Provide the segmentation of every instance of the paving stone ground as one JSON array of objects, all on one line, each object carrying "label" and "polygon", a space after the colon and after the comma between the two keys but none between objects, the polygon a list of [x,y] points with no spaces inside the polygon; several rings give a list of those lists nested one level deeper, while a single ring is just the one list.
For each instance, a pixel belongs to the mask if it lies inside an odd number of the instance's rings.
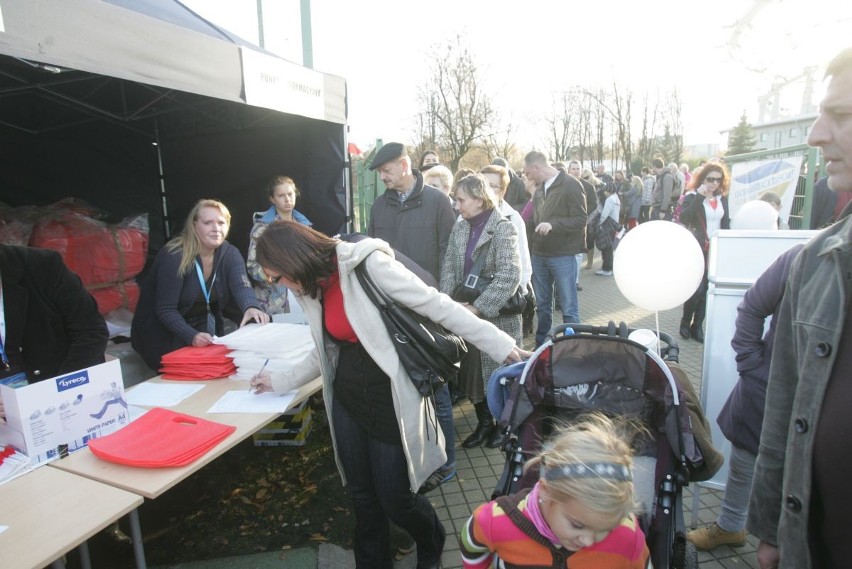
[{"label": "paving stone ground", "polygon": [[[474,508],[489,498],[504,465],[504,455],[496,449],[463,449],[460,444],[475,428],[476,418],[473,406],[468,402],[454,408],[457,452],[457,477],[428,495],[447,530],[447,540],[442,560],[445,569],[462,568],[457,535]],[[613,278],[594,275],[601,262],[598,257],[592,270],[581,270],[579,299],[582,322],[593,325],[605,325],[611,320],[617,323],[623,321],[631,328],[656,328],[654,313],[634,306],[620,293]],[[280,553],[256,555],[226,559],[227,567],[265,569],[269,567],[336,569],[351,568],[354,564],[351,552],[332,545],[323,545],[317,550],[301,550],[288,553],[283,560]],[[700,393],[703,363],[703,345],[691,340],[682,340],[677,333],[681,313],[679,307],[659,313],[660,330],[676,337],[680,348],[680,363],[693,383],[697,393]],[[757,540],[750,536],[743,548],[722,547],[710,552],[699,552],[699,569],[759,568],[756,557]],[[686,489],[684,496],[684,515],[688,525],[694,517],[699,525],[714,521],[719,514],[721,491],[700,487],[697,510],[693,513],[693,487]],[[409,569],[415,566],[415,555],[410,555],[397,562],[397,569]],[[219,567],[208,561],[204,565],[184,564],[167,569],[194,569]],[[533,341],[532,337],[525,339],[526,347],[531,348]]]}]

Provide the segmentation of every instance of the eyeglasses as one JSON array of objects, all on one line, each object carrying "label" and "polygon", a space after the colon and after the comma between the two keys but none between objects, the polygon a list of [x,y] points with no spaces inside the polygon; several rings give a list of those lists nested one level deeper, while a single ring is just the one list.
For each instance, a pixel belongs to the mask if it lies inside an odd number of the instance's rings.
[{"label": "eyeglasses", "polygon": [[711,177],[709,176],[704,178],[704,181],[710,183],[721,183],[721,182],[723,178],[721,177]]}]

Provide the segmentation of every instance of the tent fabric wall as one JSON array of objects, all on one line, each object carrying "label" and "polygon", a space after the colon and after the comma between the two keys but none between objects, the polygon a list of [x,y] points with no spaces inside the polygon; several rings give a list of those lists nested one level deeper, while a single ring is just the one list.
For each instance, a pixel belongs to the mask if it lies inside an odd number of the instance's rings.
[{"label": "tent fabric wall", "polygon": [[[151,250],[156,253],[165,241],[162,216],[159,147],[172,234],[180,229],[191,206],[200,198],[219,198],[232,210],[232,228],[229,240],[246,252],[252,212],[269,207],[263,188],[271,175],[282,174],[293,176],[303,194],[298,206],[321,231],[331,234],[341,231],[346,224],[345,125],[246,105],[242,95],[239,47],[227,40],[192,30],[210,25],[173,0],[148,0],[134,4],[134,10],[163,8],[172,22],[144,15],[101,0],[3,0],[4,32],[0,32],[0,201],[12,205],[43,205],[73,195],[111,213],[111,221],[134,213],[149,213],[151,225]],[[345,97],[345,81],[333,77],[337,89],[335,97]],[[174,24],[186,17],[198,18],[185,28]],[[43,64],[63,66],[63,70],[48,69]],[[332,104],[345,109],[345,99]]]}]

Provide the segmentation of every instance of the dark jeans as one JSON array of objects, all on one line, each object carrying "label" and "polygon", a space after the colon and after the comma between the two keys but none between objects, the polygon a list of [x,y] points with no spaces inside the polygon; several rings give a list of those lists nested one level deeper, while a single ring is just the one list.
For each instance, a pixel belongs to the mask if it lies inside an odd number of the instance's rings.
[{"label": "dark jeans", "polygon": [[638,222],[639,224],[649,221],[650,215],[650,211],[651,207],[650,205],[646,206],[640,206],[640,212]]},{"label": "dark jeans", "polygon": [[447,461],[443,468],[447,469],[454,466],[456,462],[454,420],[453,415],[452,402],[448,386],[445,385],[435,393],[435,403],[437,419],[440,425],[446,441],[446,447]]},{"label": "dark jeans", "polygon": [[705,273],[698,288],[692,296],[684,302],[682,318],[682,323],[696,329],[701,328],[705,318],[707,294],[709,286],[708,275],[706,271],[707,267],[705,264]]},{"label": "dark jeans", "polygon": [[[650,217],[650,221],[660,220],[660,215],[661,211],[660,207],[652,207]],[[672,214],[671,210],[666,210],[664,220],[671,221],[672,217],[671,218]]]},{"label": "dark jeans", "polygon": [[611,248],[601,250],[602,261],[602,265],[601,269],[604,271],[613,271],[613,266],[614,250]]},{"label": "dark jeans", "polygon": [[389,537],[389,520],[408,532],[417,544],[418,565],[436,564],[442,553],[445,531],[430,502],[424,497],[411,490],[408,477],[406,456],[401,446],[381,442],[367,435],[336,399],[333,403],[332,417],[337,452],[346,478],[348,495],[352,498],[356,520],[354,546],[356,569],[393,569],[393,560]]}]

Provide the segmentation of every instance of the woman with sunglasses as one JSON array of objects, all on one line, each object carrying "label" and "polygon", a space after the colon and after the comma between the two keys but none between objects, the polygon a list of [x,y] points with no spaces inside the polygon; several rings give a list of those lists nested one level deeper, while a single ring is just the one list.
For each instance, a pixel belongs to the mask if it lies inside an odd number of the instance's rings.
[{"label": "woman with sunglasses", "polygon": [[708,288],[708,251],[711,238],[721,229],[729,229],[730,225],[728,197],[730,179],[726,166],[717,162],[709,162],[690,181],[688,194],[684,196],[679,221],[695,236],[702,248],[705,263],[704,274],[700,285],[693,295],[684,303],[679,332],[683,339],[693,338],[703,344],[704,334],[702,327],[705,316],[706,302],[706,295]]}]

